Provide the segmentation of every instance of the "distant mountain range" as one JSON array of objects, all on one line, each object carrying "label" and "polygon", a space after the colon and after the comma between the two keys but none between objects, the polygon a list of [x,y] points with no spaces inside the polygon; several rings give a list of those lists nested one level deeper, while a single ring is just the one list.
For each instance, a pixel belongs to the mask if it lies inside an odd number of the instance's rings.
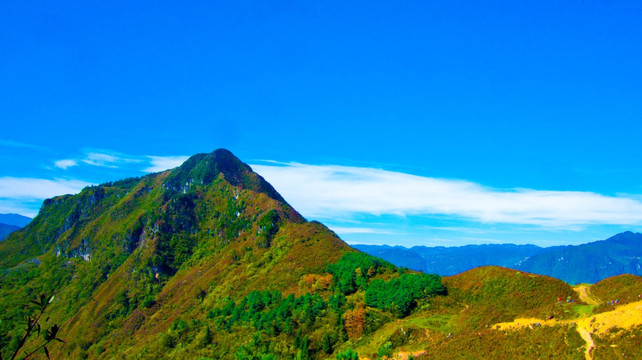
[{"label": "distant mountain range", "polygon": [[584,283],[595,283],[608,277],[627,273],[642,276],[642,233],[623,232],[605,240],[574,246],[559,246],[544,248],[532,245],[497,244],[487,245],[469,245],[458,247],[430,247],[418,246],[407,248],[401,246],[353,245],[354,248],[389,261],[394,264],[415,270],[447,276],[457,274],[479,266],[494,265],[555,277],[571,284]]},{"label": "distant mountain range", "polygon": [[3,240],[6,236],[15,231],[20,229],[20,227],[13,225],[11,225],[0,223],[0,240]]},{"label": "distant mountain range", "polygon": [[32,219],[18,214],[0,214],[0,240],[2,240],[11,233],[27,225]]},{"label": "distant mountain range", "polygon": [[32,219],[28,217],[21,215],[11,213],[13,214],[0,214],[0,223],[4,224],[17,226],[21,228],[25,226],[30,223]]}]

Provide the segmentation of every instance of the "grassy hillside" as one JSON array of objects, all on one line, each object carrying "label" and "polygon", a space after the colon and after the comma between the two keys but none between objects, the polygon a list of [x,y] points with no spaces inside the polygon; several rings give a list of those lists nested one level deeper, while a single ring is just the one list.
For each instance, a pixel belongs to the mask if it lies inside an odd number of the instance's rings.
[{"label": "grassy hillside", "polygon": [[605,279],[595,284],[590,287],[591,294],[595,296],[600,300],[600,304],[594,311],[597,313],[607,311],[618,305],[621,305],[642,300],[642,277],[629,274],[625,274]]},{"label": "grassy hillside", "polygon": [[[461,274],[443,279],[449,295],[432,299],[406,318],[390,321],[372,334],[353,343],[362,358],[381,358],[381,353],[404,358],[410,355],[417,359],[540,359],[551,358],[574,359],[607,359],[640,358],[642,354],[639,337],[642,321],[640,314],[642,302],[634,301],[628,304],[621,303],[597,313],[592,312],[601,306],[582,303],[569,285],[553,278],[496,267],[481,267]],[[629,285],[635,287],[638,280],[634,277],[624,276],[606,280],[596,292],[611,299]]]},{"label": "grassy hillside", "polygon": [[420,359],[440,359],[444,360],[457,359],[504,359],[508,360],[517,359],[573,359],[580,360],[585,359],[582,349],[584,342],[575,330],[569,326],[558,326],[533,329],[525,328],[520,330],[503,332],[492,330],[484,330],[474,333],[467,333],[452,336],[446,340],[442,338],[432,342],[427,342],[427,346],[422,354],[415,358]]},{"label": "grassy hillside", "polygon": [[499,267],[490,266],[476,268],[455,276],[445,278],[444,282],[448,289],[450,298],[456,303],[469,306],[468,311],[463,312],[461,321],[469,326],[480,327],[520,317],[563,317],[564,313],[558,302],[558,298],[566,299],[575,295],[571,287],[560,280],[545,276],[537,275]]},{"label": "grassy hillside", "polygon": [[[448,295],[431,298],[419,304],[416,311],[404,318],[394,319],[379,328],[371,334],[353,342],[353,347],[362,357],[375,358],[389,347],[392,354],[403,355],[413,354],[417,357],[458,359],[469,358],[493,358],[503,352],[499,358],[514,359],[531,359],[536,353],[542,358],[575,354],[575,349],[564,344],[580,342],[577,332],[565,325],[555,329],[546,329],[536,332],[499,332],[493,329],[493,325],[518,318],[569,319],[576,317],[576,312],[571,308],[579,303],[567,304],[565,298],[576,295],[569,285],[557,279],[498,267],[479,267],[458,275],[441,278]],[[564,301],[558,303],[558,297],[563,297]]]}]

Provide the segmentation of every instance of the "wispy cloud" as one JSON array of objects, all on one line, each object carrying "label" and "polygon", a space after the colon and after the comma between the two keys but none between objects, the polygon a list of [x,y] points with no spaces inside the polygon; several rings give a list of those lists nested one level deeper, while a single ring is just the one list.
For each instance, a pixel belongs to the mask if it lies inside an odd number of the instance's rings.
[{"label": "wispy cloud", "polygon": [[329,225],[329,229],[330,228],[338,234],[374,234],[393,235],[398,234],[389,230],[385,230],[373,228],[359,227],[347,227],[335,226]]},{"label": "wispy cloud", "polygon": [[117,164],[122,163],[138,162],[139,160],[131,157],[120,154],[114,154],[94,152],[90,152],[82,161],[87,164],[90,165],[102,167],[117,167]]},{"label": "wispy cloud", "polygon": [[177,167],[179,166],[188,159],[188,156],[168,156],[164,157],[160,156],[147,156],[151,161],[151,165],[142,171],[149,172],[159,172]]},{"label": "wispy cloud", "polygon": [[87,152],[83,155],[75,158],[70,158],[58,160],[54,162],[55,167],[61,169],[65,170],[71,167],[83,165],[114,169],[119,168],[136,169],[142,172],[150,173],[151,172],[158,172],[180,166],[189,156],[156,156],[150,155],[146,156],[130,155],[107,150],[96,150]]},{"label": "wispy cloud", "polygon": [[75,166],[79,165],[78,164],[76,160],[68,159],[65,159],[61,160],[55,161],[55,166],[58,168],[65,170],[68,168]]},{"label": "wispy cloud", "polygon": [[41,204],[44,199],[60,195],[78,193],[85,187],[92,184],[83,181],[75,180],[30,178],[0,177],[0,213],[16,213],[28,216],[33,217],[37,214]]},{"label": "wispy cloud", "polygon": [[22,198],[29,199],[43,199],[59,195],[68,194],[73,194],[77,193],[85,187],[92,184],[78,180],[51,179],[28,178],[4,177],[0,177],[0,198],[5,198],[18,199]]},{"label": "wispy cloud", "polygon": [[276,187],[287,200],[307,217],[326,219],[335,219],[363,214],[378,215],[442,215],[485,223],[496,223],[569,228],[581,226],[608,224],[630,225],[642,223],[642,202],[630,197],[612,197],[590,192],[515,189],[503,190],[486,187],[469,181],[424,177],[378,169],[332,165],[324,166],[293,163],[281,164],[257,164],[251,166]]},{"label": "wispy cloud", "polygon": [[46,148],[37,145],[20,142],[0,139],[0,146],[8,147],[21,148],[36,149],[41,150],[45,150]]}]

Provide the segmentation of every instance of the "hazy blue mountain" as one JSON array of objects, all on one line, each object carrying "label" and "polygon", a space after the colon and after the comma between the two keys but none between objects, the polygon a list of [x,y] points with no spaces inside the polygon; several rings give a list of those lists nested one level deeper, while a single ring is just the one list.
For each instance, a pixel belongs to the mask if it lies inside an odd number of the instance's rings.
[{"label": "hazy blue mountain", "polygon": [[21,228],[20,227],[13,225],[11,225],[0,223],[0,241],[2,240],[8,235],[14,231],[18,230]]},{"label": "hazy blue mountain", "polygon": [[28,217],[22,215],[16,214],[10,213],[12,214],[0,214],[0,223],[4,224],[17,226],[21,228],[27,225],[32,219]]},{"label": "hazy blue mountain", "polygon": [[479,266],[494,265],[515,268],[528,258],[541,253],[547,249],[532,245],[495,244],[487,245],[469,245],[458,247],[432,247],[418,246],[407,248],[401,246],[353,245],[357,249],[382,258],[398,266],[404,266],[414,270],[418,270],[428,273],[436,273],[443,276],[448,276],[460,273]]},{"label": "hazy blue mountain", "polygon": [[412,248],[369,245],[352,245],[357,249],[382,258],[398,266],[403,266],[416,270],[447,276],[456,274],[482,265],[496,265],[554,277],[571,284],[584,283],[595,283],[608,277],[627,273],[642,276],[642,233],[624,232],[608,239],[575,246],[560,246],[544,248],[532,245],[497,244],[487,245],[469,245],[458,247],[431,247],[417,246]]},{"label": "hazy blue mountain", "polygon": [[608,239],[575,246],[556,247],[525,260],[518,268],[525,271],[552,276],[572,284],[581,283],[593,283],[615,275],[626,274],[642,275],[642,233],[625,232],[616,235]]},{"label": "hazy blue mountain", "polygon": [[379,257],[394,264],[416,270],[421,270],[425,272],[426,264],[426,259],[419,254],[410,249],[400,246],[394,246],[394,247],[386,245],[381,246],[377,245],[352,245],[352,247],[371,255]]}]

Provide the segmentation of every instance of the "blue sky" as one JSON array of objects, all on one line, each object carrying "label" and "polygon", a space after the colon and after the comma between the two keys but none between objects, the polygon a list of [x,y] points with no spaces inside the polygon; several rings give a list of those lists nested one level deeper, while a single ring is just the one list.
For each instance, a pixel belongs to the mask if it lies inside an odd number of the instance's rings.
[{"label": "blue sky", "polygon": [[45,197],[77,191],[84,186],[174,167],[187,156],[226,147],[263,174],[303,216],[326,223],[348,242],[414,245],[455,245],[498,242],[553,244],[574,244],[605,238],[623,230],[641,230],[642,218],[641,146],[642,108],[642,26],[638,25],[642,6],[634,1],[502,2],[451,1],[445,2],[229,2],[58,2],[4,1],[0,6],[0,213],[13,212],[34,216]]}]

